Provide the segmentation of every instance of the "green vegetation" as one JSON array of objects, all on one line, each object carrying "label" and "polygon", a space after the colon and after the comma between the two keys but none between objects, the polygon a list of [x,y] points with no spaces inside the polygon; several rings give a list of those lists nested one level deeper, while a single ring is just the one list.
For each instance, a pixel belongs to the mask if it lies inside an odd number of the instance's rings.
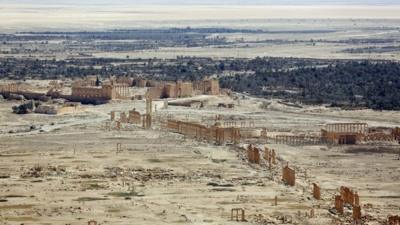
[{"label": "green vegetation", "polygon": [[[380,110],[400,110],[399,85],[399,62],[371,60],[367,61],[349,60],[259,57],[252,59],[234,58],[216,59],[204,57],[179,57],[175,59],[131,59],[99,58],[91,57],[91,52],[124,52],[165,47],[188,47],[223,46],[233,43],[218,34],[243,33],[249,33],[253,34],[264,33],[269,31],[255,30],[215,28],[184,28],[137,30],[118,30],[99,32],[30,32],[21,34],[0,35],[0,47],[7,49],[2,54],[13,56],[14,54],[45,55],[49,52],[66,54],[72,57],[57,60],[39,57],[8,57],[0,58],[0,78],[13,80],[82,78],[88,75],[97,75],[99,80],[95,83],[100,84],[103,79],[112,76],[135,77],[139,74],[145,78],[150,79],[175,81],[180,80],[195,81],[210,76],[219,78],[222,87],[259,96],[283,98],[290,101],[317,104],[324,103],[347,108],[364,107]],[[371,52],[390,52],[399,50],[393,39],[348,39],[336,41],[318,40],[325,42],[347,44],[385,44],[385,47],[370,47],[344,50],[348,52],[360,53]],[[283,40],[258,40],[262,42],[280,42]],[[86,56],[82,58],[75,58],[77,54]],[[236,40],[243,44],[245,40]]]},{"label": "green vegetation", "polygon": [[256,71],[254,75],[227,77],[222,78],[220,82],[223,87],[229,87],[236,91],[245,92],[256,95],[277,97],[284,98],[294,101],[298,101],[315,104],[327,103],[333,106],[352,107],[366,107],[379,110],[400,110],[400,64],[395,62],[389,62],[350,61],[346,62],[341,62],[321,67],[301,67],[297,69],[274,71]]}]

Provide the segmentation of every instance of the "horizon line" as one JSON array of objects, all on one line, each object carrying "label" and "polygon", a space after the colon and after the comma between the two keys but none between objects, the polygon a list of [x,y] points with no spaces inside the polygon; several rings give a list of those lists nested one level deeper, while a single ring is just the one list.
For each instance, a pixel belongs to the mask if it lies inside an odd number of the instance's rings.
[{"label": "horizon line", "polygon": [[386,7],[395,6],[400,6],[400,2],[398,3],[346,3],[342,2],[334,3],[297,3],[293,4],[277,3],[264,3],[260,4],[250,3],[249,4],[243,3],[236,3],[232,4],[224,3],[175,3],[168,4],[160,3],[124,3],[120,2],[110,3],[95,3],[97,4],[84,2],[76,3],[28,3],[8,2],[0,3],[0,7],[3,5],[31,5],[36,6],[34,5],[41,6],[79,6],[83,5],[88,6],[111,6],[115,5],[116,6],[126,5],[149,6],[329,6],[388,6]]}]

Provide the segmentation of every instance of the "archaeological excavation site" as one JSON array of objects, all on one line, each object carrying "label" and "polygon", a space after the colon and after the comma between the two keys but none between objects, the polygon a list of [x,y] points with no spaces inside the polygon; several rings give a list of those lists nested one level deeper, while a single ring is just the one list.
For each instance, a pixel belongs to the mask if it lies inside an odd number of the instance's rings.
[{"label": "archaeological excavation site", "polygon": [[0,0],[0,225],[358,225],[400,225],[400,0],[68,0]]},{"label": "archaeological excavation site", "polygon": [[83,79],[6,81],[0,83],[0,224],[30,224],[95,225],[134,224],[147,225],[170,224],[245,224],[266,225],[271,224],[326,225],[366,224],[373,225],[400,225],[400,114],[395,111],[375,111],[368,109],[350,110],[314,105],[293,106],[277,99],[261,98],[220,87],[218,80],[211,77],[196,81],[167,81],[142,77],[108,77],[87,76]]}]

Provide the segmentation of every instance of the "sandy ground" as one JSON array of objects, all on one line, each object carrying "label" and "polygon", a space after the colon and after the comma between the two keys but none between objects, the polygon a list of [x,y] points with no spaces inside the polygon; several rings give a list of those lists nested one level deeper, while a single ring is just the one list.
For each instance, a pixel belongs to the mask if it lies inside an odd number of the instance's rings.
[{"label": "sandy ground", "polygon": [[154,5],[150,6],[136,5],[96,5],[82,7],[76,6],[21,4],[1,4],[0,13],[1,29],[11,30],[16,29],[16,30],[52,28],[57,29],[77,29],[81,30],[102,29],[113,27],[118,28],[137,26],[145,27],[147,23],[163,21],[170,22],[203,20],[240,20],[263,19],[336,19],[400,19],[400,6],[325,6],[175,6],[160,6]]},{"label": "sandy ground", "polygon": [[330,59],[361,59],[384,60],[400,60],[400,52],[380,53],[350,54],[341,52],[341,51],[353,46],[349,45],[339,44],[320,44],[316,46],[312,46],[309,44],[302,43],[300,44],[270,45],[252,44],[245,48],[238,48],[229,46],[223,47],[195,47],[188,48],[184,47],[168,48],[162,48],[155,50],[136,51],[124,52],[117,52],[113,53],[107,52],[98,52],[93,54],[94,57],[101,58],[107,58],[107,57],[123,59],[129,56],[129,58],[139,58],[150,59],[154,57],[164,59],[174,59],[180,56],[197,57],[209,57],[217,59],[226,57],[241,58],[272,57],[292,57],[307,58]]},{"label": "sandy ground", "polygon": [[[222,28],[261,29],[267,31],[279,31],[278,33],[252,34],[235,33],[229,34],[212,34],[225,37],[230,41],[245,40],[245,44],[229,44],[225,46],[185,47],[162,48],[155,50],[107,52],[95,51],[84,52],[94,57],[129,58],[175,58],[179,56],[213,57],[214,58],[231,57],[250,58],[267,56],[274,57],[291,57],[314,58],[400,60],[400,51],[372,52],[359,54],[342,51],[351,48],[357,48],[398,46],[400,42],[399,26],[400,22],[400,6],[274,6],[171,6],[103,5],[79,7],[64,5],[5,4],[0,4],[0,33],[11,33],[29,31],[106,31],[117,29],[183,28],[190,27],[195,28],[218,27]],[[76,57],[83,51],[66,53],[62,46],[57,42],[48,44],[49,52],[34,55],[39,58],[54,59],[65,59],[69,57]],[[6,54],[0,53],[0,57],[15,57],[20,58],[31,57],[31,53],[21,54]],[[365,43],[352,44],[345,42],[351,39],[361,39],[370,40]],[[0,50],[9,50],[13,48],[18,48],[18,42],[13,45],[0,45]],[[256,43],[250,43],[265,40],[278,42]],[[343,41],[347,44],[335,42],[328,41]],[[31,48],[43,48],[43,46],[34,46]],[[381,43],[374,40],[387,40]],[[316,44],[311,43],[310,40],[315,40]],[[285,41],[301,41],[285,43]],[[304,31],[299,33],[293,31]],[[283,31],[292,31],[288,33]]]},{"label": "sandy ground", "polygon": [[[132,126],[127,127],[122,131],[107,131],[104,126],[111,110],[128,110],[134,108],[144,112],[145,103],[141,101],[120,101],[98,106],[85,106],[86,112],[73,115],[54,116],[38,115],[12,115],[10,108],[15,102],[0,101],[0,200],[0,211],[0,224],[86,224],[91,218],[102,224],[238,224],[230,220],[230,209],[235,208],[245,208],[247,220],[254,224],[261,224],[259,215],[273,224],[280,224],[283,216],[290,216],[293,224],[330,224],[334,216],[327,211],[333,206],[332,196],[342,184],[360,192],[361,204],[373,204],[363,208],[363,213],[382,219],[400,211],[400,172],[398,154],[378,151],[349,153],[347,147],[310,146],[294,147],[267,143],[268,147],[276,149],[279,162],[271,173],[265,165],[258,166],[248,164],[244,150],[237,146],[218,146],[201,142],[162,130],[156,125],[151,131]],[[170,106],[156,112],[157,117],[169,117],[199,121],[218,115],[244,121],[255,121],[258,127],[267,127],[269,132],[304,133],[317,133],[326,122],[367,122],[372,126],[400,126],[400,116],[397,112],[346,111],[325,108],[321,106],[298,108],[287,107],[273,100],[267,109],[260,109],[261,103],[266,100],[240,96],[240,102],[226,97],[209,97],[201,96],[195,98],[208,99],[209,105],[203,109]],[[297,170],[297,187],[287,187],[280,181],[281,167],[288,162]],[[322,188],[322,200],[316,201],[311,197],[311,182],[318,182]],[[235,109],[218,109],[215,104],[228,101],[236,103]],[[315,209],[317,218],[310,219],[304,215]],[[117,142],[122,144],[122,152],[116,153]],[[272,205],[274,196],[278,196],[278,206]],[[32,124],[36,127],[32,132],[29,128]],[[367,224],[380,224],[375,221]]]}]

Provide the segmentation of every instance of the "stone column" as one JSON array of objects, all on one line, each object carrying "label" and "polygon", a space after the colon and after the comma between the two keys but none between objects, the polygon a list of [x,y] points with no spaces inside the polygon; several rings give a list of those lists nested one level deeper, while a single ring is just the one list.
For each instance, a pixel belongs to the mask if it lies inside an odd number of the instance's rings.
[{"label": "stone column", "polygon": [[265,146],[264,154],[264,158],[267,162],[269,159],[269,153],[270,155],[269,149]]},{"label": "stone column", "polygon": [[313,197],[318,200],[319,200],[321,199],[321,195],[320,188],[316,183],[313,183]]},{"label": "stone column", "polygon": [[272,151],[272,163],[275,164],[276,164],[276,154],[274,148]]},{"label": "stone column", "polygon": [[335,196],[335,207],[336,211],[340,214],[343,214],[344,212],[344,206],[342,197],[340,195],[336,195],[338,196]]},{"label": "stone column", "polygon": [[354,206],[353,208],[353,212],[352,215],[354,220],[356,223],[357,225],[361,219],[361,207],[357,205],[358,206]]},{"label": "stone column", "polygon": [[357,192],[355,192],[354,197],[354,205],[359,206],[360,204],[359,200],[359,196]]},{"label": "stone column", "polygon": [[111,114],[111,121],[114,121],[115,119],[115,111],[112,111]]}]

